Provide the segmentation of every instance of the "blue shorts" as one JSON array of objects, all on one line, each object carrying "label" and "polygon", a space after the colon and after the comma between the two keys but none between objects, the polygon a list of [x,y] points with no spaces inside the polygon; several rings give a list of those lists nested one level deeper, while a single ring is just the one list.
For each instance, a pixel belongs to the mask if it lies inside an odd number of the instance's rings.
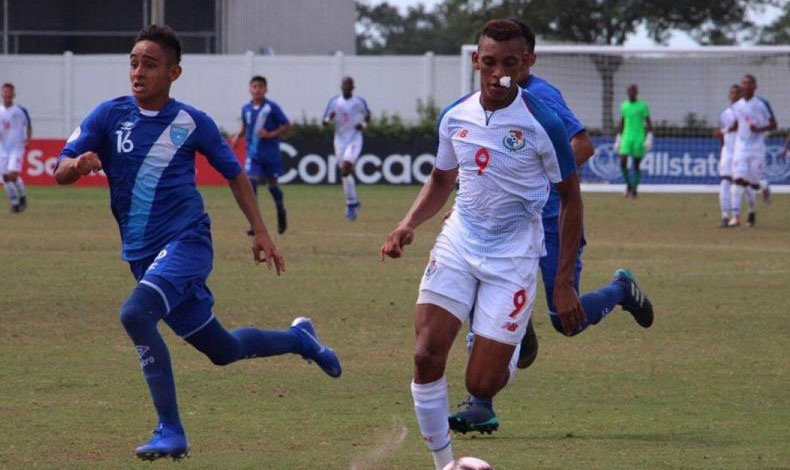
[{"label": "blue shorts", "polygon": [[[553,301],[553,294],[554,280],[558,269],[560,244],[559,243],[559,230],[557,217],[543,219],[545,243],[547,254],[540,258],[539,265],[541,270],[549,312],[555,312]],[[582,231],[582,236],[580,242],[576,258],[575,275],[574,285],[577,292],[579,291],[581,273],[583,265],[581,258],[586,242]]]},{"label": "blue shorts", "polygon": [[268,179],[276,179],[284,174],[284,168],[281,155],[277,154],[276,156],[254,157],[247,156],[245,164],[245,171],[248,177],[256,179],[260,179],[262,177]]},{"label": "blue shorts", "polygon": [[183,234],[177,239],[169,243],[157,254],[141,260],[130,261],[130,268],[139,285],[144,285],[156,291],[162,297],[166,312],[164,320],[175,333],[184,338],[189,337],[211,321],[214,317],[212,310],[214,299],[212,294],[206,285],[206,281],[212,269],[213,248],[211,240],[209,224],[205,222],[197,228]]}]

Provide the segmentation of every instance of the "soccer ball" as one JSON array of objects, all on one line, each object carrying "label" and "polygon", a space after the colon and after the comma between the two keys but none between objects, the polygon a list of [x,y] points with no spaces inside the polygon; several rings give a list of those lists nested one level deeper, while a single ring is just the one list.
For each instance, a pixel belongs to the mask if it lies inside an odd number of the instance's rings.
[{"label": "soccer ball", "polygon": [[494,470],[492,466],[480,459],[473,457],[461,457],[449,463],[443,470]]}]

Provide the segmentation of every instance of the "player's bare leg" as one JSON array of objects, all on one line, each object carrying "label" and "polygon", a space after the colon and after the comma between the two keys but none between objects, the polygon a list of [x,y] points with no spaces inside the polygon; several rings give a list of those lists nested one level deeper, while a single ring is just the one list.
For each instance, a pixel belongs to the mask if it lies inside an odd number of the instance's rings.
[{"label": "player's bare leg", "polygon": [[447,357],[451,346],[461,326],[460,320],[443,308],[432,304],[417,304],[415,312],[416,344],[414,358],[414,378],[411,387],[418,423],[426,446],[431,450],[436,468],[441,469],[453,459],[448,417],[449,413],[448,390],[446,379],[444,375]]},{"label": "player's bare leg", "polygon": [[450,425],[453,430],[463,433],[471,431],[476,431],[489,434],[499,428],[499,422],[493,410],[492,399],[499,391],[506,386],[510,377],[509,366],[515,351],[515,346],[499,342],[480,336],[476,335],[467,367],[466,374],[466,386],[472,398],[469,403],[465,404],[466,409],[450,417]]}]

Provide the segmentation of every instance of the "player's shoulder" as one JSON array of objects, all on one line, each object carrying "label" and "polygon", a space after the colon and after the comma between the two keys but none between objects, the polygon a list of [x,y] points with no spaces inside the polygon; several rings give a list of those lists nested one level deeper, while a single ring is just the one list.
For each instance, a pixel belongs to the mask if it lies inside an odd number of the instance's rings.
[{"label": "player's shoulder", "polygon": [[171,103],[167,107],[173,106],[168,111],[172,113],[175,119],[180,112],[186,113],[192,120],[198,128],[208,129],[216,128],[216,125],[211,117],[206,112],[186,103],[172,99]]},{"label": "player's shoulder", "polygon": [[133,97],[128,95],[124,95],[99,103],[90,114],[96,118],[104,120],[113,115],[125,114],[130,111],[137,108],[137,105]]},{"label": "player's shoulder", "polygon": [[530,75],[525,89],[531,93],[541,98],[562,98],[562,93],[558,88],[546,80],[536,75]]},{"label": "player's shoulder", "polygon": [[479,96],[480,91],[475,91],[461,97],[445,107],[441,112],[438,121],[440,123],[449,117],[459,115],[463,113],[472,105],[477,101],[473,98]]}]

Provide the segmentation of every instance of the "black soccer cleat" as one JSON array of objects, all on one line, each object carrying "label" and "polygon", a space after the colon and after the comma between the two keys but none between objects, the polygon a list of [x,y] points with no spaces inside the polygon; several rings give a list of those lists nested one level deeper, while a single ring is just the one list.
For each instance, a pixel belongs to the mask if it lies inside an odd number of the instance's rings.
[{"label": "black soccer cleat", "polygon": [[494,411],[484,406],[467,401],[458,405],[461,407],[465,407],[465,409],[450,416],[448,419],[450,429],[455,432],[464,434],[475,431],[484,434],[491,434],[499,428],[499,422]]},{"label": "black soccer cleat", "polygon": [[747,224],[746,222],[747,227],[754,227],[756,223],[756,213],[751,211],[748,215],[747,220]]},{"label": "black soccer cleat", "polygon": [[536,359],[538,352],[538,341],[531,318],[528,321],[526,332],[521,341],[521,346],[517,363],[517,367],[521,369],[525,369],[531,366]]},{"label": "black soccer cleat", "polygon": [[653,324],[654,317],[652,305],[647,296],[639,287],[636,282],[633,274],[628,269],[618,269],[614,275],[614,280],[623,284],[625,288],[625,298],[621,305],[623,309],[629,312],[640,326],[647,328]]}]

